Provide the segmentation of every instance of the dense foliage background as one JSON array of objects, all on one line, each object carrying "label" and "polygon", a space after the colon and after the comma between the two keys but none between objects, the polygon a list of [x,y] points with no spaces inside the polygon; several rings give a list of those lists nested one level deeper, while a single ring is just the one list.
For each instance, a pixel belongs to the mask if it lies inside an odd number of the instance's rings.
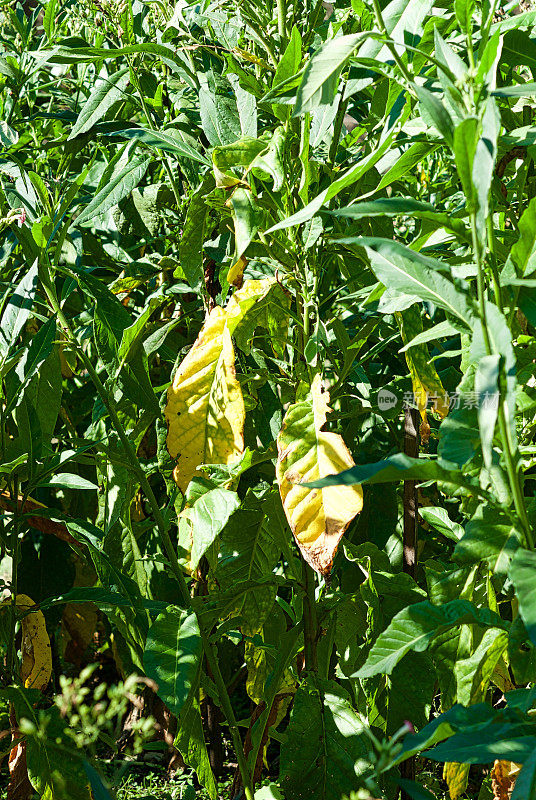
[{"label": "dense foliage background", "polygon": [[536,12],[527,4],[464,0],[214,2],[5,0],[0,5],[0,346],[1,750],[7,800],[156,797],[342,800],[461,798],[528,800],[536,795],[536,571],[535,532],[536,128],[533,124],[536,59]]}]

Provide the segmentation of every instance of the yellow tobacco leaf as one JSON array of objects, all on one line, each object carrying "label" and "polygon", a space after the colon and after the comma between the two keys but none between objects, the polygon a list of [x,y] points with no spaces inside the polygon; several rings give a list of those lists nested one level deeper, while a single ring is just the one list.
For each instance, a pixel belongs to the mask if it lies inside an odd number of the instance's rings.
[{"label": "yellow tobacco leaf", "polygon": [[447,762],[444,766],[444,778],[447,783],[449,790],[449,796],[451,800],[457,800],[465,791],[467,787],[470,765],[453,762]]},{"label": "yellow tobacco leaf", "polygon": [[241,289],[234,293],[227,306],[228,323],[231,333],[235,338],[239,348],[247,353],[250,349],[250,342],[256,328],[261,327],[268,331],[274,352],[282,354],[286,343],[289,319],[290,295],[274,277],[260,280],[246,280]]},{"label": "yellow tobacco leaf", "polygon": [[322,390],[320,375],[316,375],[309,396],[304,400],[293,405],[288,409],[277,442],[278,446],[277,479],[286,516],[304,559],[319,573],[328,575],[341,537],[352,520],[362,509],[362,491],[360,486],[337,486],[315,489],[303,487],[300,483],[311,482],[354,466],[353,460],[340,434],[322,432],[329,409],[329,393]]},{"label": "yellow tobacco leaf", "polygon": [[[51,647],[43,613],[36,609],[22,618],[22,655],[21,678],[26,688],[34,688],[44,691],[49,682],[52,672]],[[25,594],[17,594],[15,603],[18,609],[23,612],[35,606],[34,601]],[[5,608],[11,604],[11,598],[2,603],[1,607]]]},{"label": "yellow tobacco leaf", "polygon": [[243,281],[244,270],[247,264],[247,260],[245,256],[241,256],[229,269],[227,275],[227,281],[230,285],[234,285],[238,288],[242,287]]},{"label": "yellow tobacco leaf", "polygon": [[[430,355],[426,342],[414,346],[405,351],[405,355],[412,382],[416,404],[426,425],[426,410],[428,401],[442,420],[449,412],[449,405],[445,390],[434,365],[430,360]],[[402,312],[397,312],[396,316],[400,328],[402,339],[405,345],[423,330],[422,322],[417,306],[413,306]]]},{"label": "yellow tobacco leaf", "polygon": [[173,475],[180,489],[184,492],[200,464],[213,463],[230,464],[244,449],[243,431],[245,412],[242,392],[235,373],[235,357],[225,310],[217,306],[209,315],[195,343],[178,368],[168,393],[165,415],[168,424],[167,449],[171,456],[178,461]]},{"label": "yellow tobacco leaf", "polygon": [[516,780],[521,768],[519,764],[510,761],[496,760],[491,771],[493,796],[495,800],[510,800]]},{"label": "yellow tobacco leaf", "polygon": [[225,310],[218,306],[211,312],[190,351],[177,369],[168,393],[165,415],[168,426],[167,450],[177,463],[174,473],[175,482],[184,493],[200,464],[231,464],[244,450],[243,432],[245,412],[243,395],[235,373],[235,356],[231,336],[235,336],[239,346],[246,351],[255,328],[260,325],[267,329],[274,344],[283,341],[288,324],[288,295],[274,278],[261,280],[248,280],[233,294]]}]

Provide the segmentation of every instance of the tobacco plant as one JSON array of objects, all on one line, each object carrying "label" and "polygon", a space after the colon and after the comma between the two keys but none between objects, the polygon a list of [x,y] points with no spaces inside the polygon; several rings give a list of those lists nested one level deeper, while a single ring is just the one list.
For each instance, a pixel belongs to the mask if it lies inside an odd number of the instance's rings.
[{"label": "tobacco plant", "polygon": [[205,796],[331,800],[459,797],[525,800],[536,795],[536,572],[535,533],[536,127],[532,124],[536,61],[536,12],[527,4],[464,0],[380,0],[225,2],[6,1],[0,6],[0,281],[0,429],[2,741],[8,800],[111,798],[140,751],[154,749],[192,773]]}]

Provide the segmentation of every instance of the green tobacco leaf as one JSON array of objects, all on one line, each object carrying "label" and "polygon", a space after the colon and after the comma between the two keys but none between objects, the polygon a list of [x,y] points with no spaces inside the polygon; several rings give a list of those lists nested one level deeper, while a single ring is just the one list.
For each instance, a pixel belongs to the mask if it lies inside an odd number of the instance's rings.
[{"label": "green tobacco leaf", "polygon": [[385,631],[381,633],[372,648],[364,666],[356,673],[355,677],[366,678],[380,673],[390,674],[398,662],[411,650],[422,652],[427,648],[433,638],[449,629],[465,623],[471,623],[492,627],[507,629],[508,625],[498,615],[486,608],[477,608],[471,603],[465,600],[453,600],[441,606],[435,606],[426,601],[412,605],[398,613]]},{"label": "green tobacco leaf", "polygon": [[519,239],[514,245],[511,250],[511,258],[518,270],[518,274],[522,275],[526,273],[530,275],[536,267],[536,262],[534,258],[534,252],[536,244],[536,198],[532,198],[522,215],[518,223],[519,231]]},{"label": "green tobacco leaf", "polygon": [[498,353],[493,355],[485,356],[479,360],[475,377],[475,391],[479,397],[478,412],[478,418],[482,447],[482,452],[485,465],[489,470],[492,462],[492,450],[494,434],[498,415],[499,399],[500,357]]},{"label": "green tobacco leaf", "polygon": [[[262,580],[271,574],[280,556],[280,548],[266,523],[262,500],[258,499],[252,492],[248,493],[242,505],[230,518],[221,535],[221,553],[216,570],[215,577],[223,592],[238,588],[242,582],[245,586],[249,581]],[[242,618],[244,631],[251,636],[260,630],[273,605],[275,594],[275,586],[269,582],[265,585],[253,588],[240,595],[235,606],[235,613]]]},{"label": "green tobacco leaf", "polygon": [[49,50],[28,51],[28,55],[36,59],[57,63],[73,63],[84,62],[88,63],[98,61],[102,59],[113,59],[136,54],[146,54],[153,55],[161,59],[172,71],[182,75],[193,88],[196,84],[194,76],[185,58],[181,58],[181,52],[170,46],[152,42],[126,46],[122,48],[84,47],[72,46],[65,42]]},{"label": "green tobacco leaf", "polygon": [[452,471],[445,470],[436,461],[412,458],[403,454],[397,454],[386,459],[367,465],[359,465],[333,476],[329,476],[306,485],[316,488],[333,485],[364,483],[370,484],[409,480],[449,480],[455,483],[456,478]]},{"label": "green tobacco leaf", "polygon": [[452,147],[454,143],[454,126],[451,118],[446,108],[438,97],[427,89],[421,86],[414,84],[414,89],[417,95],[419,101],[422,117],[427,124],[436,128],[442,136],[447,144]]},{"label": "green tobacco leaf", "polygon": [[301,224],[312,218],[320,209],[326,203],[334,197],[341,191],[356,182],[375,165],[388,149],[394,136],[394,132],[390,129],[385,135],[378,148],[351,167],[342,175],[336,179],[306,206],[294,214],[282,220],[265,232],[267,233]]},{"label": "green tobacco leaf", "polygon": [[129,70],[127,66],[108,76],[99,78],[86,102],[82,108],[74,125],[68,137],[68,141],[86,132],[102,119],[114,103],[125,98],[125,91],[129,81]]},{"label": "green tobacco leaf", "polygon": [[467,201],[467,208],[470,213],[478,210],[478,199],[473,180],[473,169],[478,141],[479,125],[479,120],[475,117],[466,117],[462,122],[457,125],[454,134],[453,148],[457,169]]},{"label": "green tobacco leaf", "polygon": [[240,505],[240,501],[236,493],[225,489],[217,488],[209,491],[200,497],[188,511],[188,518],[192,528],[192,536],[193,542],[190,561],[192,570],[196,570],[200,560],[216,539],[227,523],[231,514],[235,512]]},{"label": "green tobacco leaf", "polygon": [[361,41],[370,35],[361,33],[344,35],[327,41],[311,57],[305,69],[301,83],[298,89],[294,114],[296,116],[309,112],[321,105],[332,103],[338,86],[338,78],[342,67]]},{"label": "green tobacco leaf", "polygon": [[490,684],[496,667],[508,647],[508,636],[506,632],[491,628],[485,631],[482,640],[474,652],[467,658],[457,660],[454,669],[457,687],[457,698],[459,702],[466,706],[485,700],[486,693]]},{"label": "green tobacco leaf", "polygon": [[376,192],[392,184],[405,175],[412,172],[417,165],[425,160],[438,146],[430,142],[415,142],[409,148],[405,150],[391,167],[387,171],[382,177],[380,182],[375,190]]},{"label": "green tobacco leaf", "polygon": [[183,142],[173,136],[169,132],[163,131],[145,129],[140,127],[125,129],[113,132],[113,136],[118,136],[130,140],[140,141],[149,146],[169,153],[176,156],[182,156],[206,165],[209,163],[207,158],[185,142]]},{"label": "green tobacco leaf", "polygon": [[536,750],[529,755],[525,761],[521,772],[517,775],[514,787],[511,796],[511,800],[525,800],[536,796]]},{"label": "green tobacco leaf", "polygon": [[202,651],[202,644],[196,614],[172,605],[159,615],[148,631],[143,661],[146,674],[158,684],[158,695],[171,712],[179,715],[195,683]]},{"label": "green tobacco leaf", "polygon": [[463,32],[471,35],[472,29],[472,18],[475,8],[475,4],[474,0],[455,0],[454,6],[456,18]]},{"label": "green tobacco leaf", "polygon": [[519,612],[532,642],[536,646],[536,582],[535,578],[536,570],[536,553],[519,547],[510,564],[509,577],[514,585],[519,605]]},{"label": "green tobacco leaf", "polygon": [[100,216],[119,203],[137,187],[145,174],[151,162],[151,158],[135,157],[97,193],[76,219],[75,224],[80,225],[90,223],[94,217]]},{"label": "green tobacco leaf", "polygon": [[424,506],[419,509],[419,514],[425,521],[431,525],[440,533],[453,541],[458,542],[464,534],[464,530],[461,525],[450,520],[447,510],[440,507]]},{"label": "green tobacco leaf", "polygon": [[458,330],[453,325],[447,321],[443,321],[426,330],[425,330],[418,334],[399,350],[400,353],[405,352],[414,346],[446,338],[449,338],[458,334]]},{"label": "green tobacco leaf", "polygon": [[211,767],[206,745],[198,697],[193,694],[188,700],[179,717],[178,724],[178,730],[174,745],[178,749],[187,765],[194,769],[199,780],[206,790],[211,800],[217,800],[218,796],[217,786]]},{"label": "green tobacco leaf", "polygon": [[229,204],[231,208],[234,225],[235,241],[235,259],[238,260],[244,253],[254,238],[262,222],[263,214],[261,209],[256,203],[252,192],[245,187],[239,186],[234,191],[229,200]]},{"label": "green tobacco leaf", "polygon": [[[291,32],[289,42],[278,64],[272,83],[272,90],[276,89],[278,86],[291,78],[299,72],[302,56],[302,39],[298,28],[294,25]],[[273,108],[275,115],[281,120],[286,120],[290,115],[291,111],[290,107],[274,103]]]},{"label": "green tobacco leaf", "polygon": [[347,207],[325,212],[335,216],[356,219],[380,216],[394,216],[405,215],[427,220],[436,223],[437,227],[444,227],[452,231],[465,241],[470,242],[470,233],[463,221],[443,212],[437,212],[434,206],[428,203],[418,201],[410,197],[393,197],[389,198],[382,198],[367,202],[358,202]]},{"label": "green tobacco leaf", "polygon": [[242,134],[242,129],[235,98],[218,94],[213,91],[205,84],[199,91],[199,109],[202,127],[210,143],[213,147],[230,144],[241,138]]},{"label": "green tobacco leaf", "polygon": [[490,569],[500,574],[506,574],[511,560],[520,544],[520,535],[513,526],[511,521],[507,516],[496,509],[487,505],[480,505],[466,526],[466,532],[454,549],[454,559],[460,563],[471,564],[484,560]]},{"label": "green tobacco leaf", "polygon": [[21,401],[24,395],[24,391],[43,363],[50,355],[54,346],[56,335],[56,318],[50,318],[41,326],[22,356],[15,369],[15,372],[19,382],[16,388],[16,394],[10,398],[4,411],[7,414]]},{"label": "green tobacco leaf", "polygon": [[370,769],[368,759],[369,741],[364,730],[364,724],[352,707],[346,691],[333,681],[323,681],[311,674],[302,684],[296,694],[289,724],[286,730],[285,746],[281,748],[281,769],[280,780],[286,796],[298,800],[339,800],[343,794],[349,794]]},{"label": "green tobacco leaf", "polygon": [[426,257],[397,242],[385,239],[363,237],[354,241],[364,247],[370,260],[372,270],[381,282],[393,289],[419,296],[422,300],[431,302],[443,309],[469,329],[473,328],[475,316],[467,295],[460,290],[443,274],[439,270],[443,268],[441,262]]},{"label": "green tobacco leaf", "polygon": [[29,268],[20,282],[15,288],[10,296],[1,319],[0,328],[0,359],[4,360],[14,345],[28,319],[34,301],[37,282],[38,270],[36,262]]},{"label": "green tobacco leaf", "polygon": [[180,263],[187,281],[191,288],[196,290],[200,287],[203,276],[203,244],[205,237],[205,227],[208,209],[205,199],[206,194],[213,188],[214,184],[212,175],[206,177],[198,188],[192,195],[186,214],[179,246],[179,255]]}]

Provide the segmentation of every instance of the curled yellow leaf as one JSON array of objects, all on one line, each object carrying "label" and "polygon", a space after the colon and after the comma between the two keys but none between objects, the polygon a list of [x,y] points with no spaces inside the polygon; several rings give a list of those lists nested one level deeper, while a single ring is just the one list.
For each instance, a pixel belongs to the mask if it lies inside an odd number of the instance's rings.
[{"label": "curled yellow leaf", "polygon": [[[27,614],[22,618],[22,655],[21,678],[26,688],[33,688],[44,691],[49,683],[52,671],[51,647],[43,613],[37,609]],[[34,600],[24,594],[17,594],[15,603],[18,609],[24,613],[35,606]],[[11,604],[11,598],[0,605],[5,608]]]},{"label": "curled yellow leaf", "polygon": [[174,478],[181,491],[185,492],[190,481],[197,473],[199,464],[214,463],[229,464],[244,451],[243,429],[245,416],[244,402],[240,385],[235,375],[235,356],[227,321],[227,315],[224,309],[216,307],[210,314],[192,348],[178,368],[169,391],[165,415],[168,424],[167,447],[169,453],[177,462],[174,472]]},{"label": "curled yellow leaf", "polygon": [[320,489],[313,489],[300,485],[337,473],[354,466],[354,462],[340,434],[322,431],[329,408],[329,393],[322,390],[321,380],[318,374],[313,382],[309,396],[304,400],[293,405],[288,409],[277,441],[278,455],[276,474],[285,513],[303,557],[320,574],[329,574],[340,539],[353,518],[361,511],[363,502],[361,486],[332,486]]},{"label": "curled yellow leaf", "polygon": [[234,349],[231,337],[235,337],[239,347],[248,352],[253,334],[258,325],[264,327],[269,333],[276,350],[283,340],[288,323],[288,295],[274,278],[259,280],[246,280],[241,289],[234,292],[225,309],[217,307],[211,312],[190,351],[178,367],[168,393],[165,415],[168,426],[167,443],[168,452],[177,462],[173,477],[183,493],[201,464],[231,464],[244,450],[243,432],[245,416],[245,408],[241,387],[236,378]]}]

